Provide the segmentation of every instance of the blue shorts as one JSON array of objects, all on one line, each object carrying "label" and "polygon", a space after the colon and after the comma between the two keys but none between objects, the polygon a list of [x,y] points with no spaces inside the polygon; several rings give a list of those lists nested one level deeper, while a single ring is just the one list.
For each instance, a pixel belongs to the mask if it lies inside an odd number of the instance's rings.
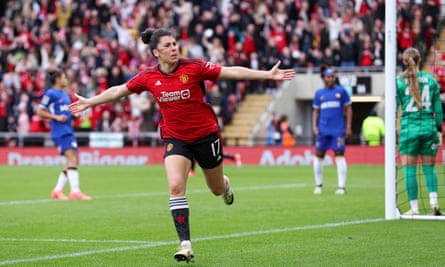
[{"label": "blue shorts", "polygon": [[345,145],[345,136],[343,135],[323,135],[325,136],[320,136],[316,138],[315,145],[315,150],[318,151],[328,151],[326,150],[331,149],[334,151],[340,151],[344,152],[346,148]]},{"label": "blue shorts", "polygon": [[76,138],[73,134],[68,134],[70,135],[65,135],[61,137],[56,138],[52,138],[55,143],[58,149],[60,154],[63,155],[65,151],[71,149],[77,151],[78,149]]}]

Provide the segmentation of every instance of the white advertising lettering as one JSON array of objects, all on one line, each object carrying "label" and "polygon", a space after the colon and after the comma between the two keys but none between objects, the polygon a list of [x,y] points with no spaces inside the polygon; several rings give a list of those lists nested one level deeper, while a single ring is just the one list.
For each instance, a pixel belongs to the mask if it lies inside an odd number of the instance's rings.
[{"label": "white advertising lettering", "polygon": [[340,107],[340,102],[338,101],[328,101],[321,104],[321,109],[332,108],[336,108]]},{"label": "white advertising lettering", "polygon": [[[281,155],[274,156],[271,150],[266,150],[263,151],[260,161],[260,165],[273,165],[271,166],[280,165],[278,166],[287,165],[311,165],[315,155],[312,154],[311,150],[305,150],[303,155],[301,154],[296,154],[292,155],[290,150],[283,150]],[[324,165],[333,165],[333,160],[329,155],[325,155]]]},{"label": "white advertising lettering", "polygon": [[[120,165],[137,166],[144,165],[148,164],[149,160],[148,156],[134,155],[129,154],[125,155],[121,154],[113,155],[101,155],[99,151],[95,150],[91,152],[79,152],[79,159],[80,165]],[[56,165],[62,165],[66,163],[65,157],[61,156],[45,156],[41,155],[29,156],[25,156],[18,152],[10,152],[7,157],[8,165],[29,165],[36,166],[43,165],[47,166]]]}]

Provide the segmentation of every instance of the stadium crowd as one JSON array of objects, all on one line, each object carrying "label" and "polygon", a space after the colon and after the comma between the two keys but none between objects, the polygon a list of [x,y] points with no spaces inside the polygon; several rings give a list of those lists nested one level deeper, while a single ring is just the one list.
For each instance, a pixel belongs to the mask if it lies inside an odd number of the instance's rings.
[{"label": "stadium crowd", "polygon": [[[325,63],[347,71],[368,71],[381,70],[384,64],[384,40],[385,0],[379,0],[218,0],[165,0],[161,1],[147,0],[7,0],[0,3],[0,132],[12,132],[23,133],[48,131],[48,123],[40,119],[35,112],[48,83],[45,73],[49,68],[59,67],[65,70],[70,83],[70,94],[77,93],[88,97],[99,93],[109,87],[127,81],[141,69],[157,62],[139,38],[139,32],[148,27],[176,28],[182,56],[202,58],[222,65],[243,65],[256,69],[268,69],[278,60],[282,60],[282,67],[303,70],[317,69],[320,64]],[[113,104],[96,107],[84,113],[76,120],[75,127],[77,131],[130,132],[134,137],[141,131],[155,131],[161,116],[153,98],[146,93]],[[423,51],[429,50],[439,24],[440,0],[400,0],[398,4],[397,35],[399,55],[407,47],[418,47]],[[214,107],[222,126],[230,122],[233,113],[246,93],[273,93],[277,86],[274,82],[242,81],[220,81],[207,84],[208,100]]]}]

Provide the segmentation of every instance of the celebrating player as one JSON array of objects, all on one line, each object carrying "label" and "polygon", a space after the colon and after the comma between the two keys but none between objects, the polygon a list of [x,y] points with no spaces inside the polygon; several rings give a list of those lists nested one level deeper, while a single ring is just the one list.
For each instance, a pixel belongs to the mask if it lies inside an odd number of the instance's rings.
[{"label": "celebrating player", "polygon": [[146,29],[141,36],[144,43],[148,44],[152,54],[157,58],[159,64],[147,68],[124,84],[111,87],[100,94],[89,99],[79,96],[77,101],[70,106],[71,112],[80,112],[92,106],[110,102],[134,93],[149,91],[155,98],[163,116],[163,124],[160,130],[165,148],[164,161],[170,193],[169,207],[180,242],[180,247],[173,257],[178,261],[189,261],[194,258],[190,238],[189,215],[189,204],[186,198],[186,186],[188,175],[193,159],[196,159],[203,170],[207,185],[213,194],[221,196],[227,205],[231,205],[235,201],[228,177],[223,174],[223,168],[222,164],[223,156],[222,142],[216,116],[211,106],[204,101],[205,88],[203,81],[208,80],[215,81],[219,79],[236,80],[244,79],[249,80],[269,79],[274,80],[290,80],[297,74],[293,69],[285,70],[279,69],[280,61],[268,71],[260,71],[238,66],[224,67],[197,59],[179,59],[179,49],[174,33],[166,29]]}]

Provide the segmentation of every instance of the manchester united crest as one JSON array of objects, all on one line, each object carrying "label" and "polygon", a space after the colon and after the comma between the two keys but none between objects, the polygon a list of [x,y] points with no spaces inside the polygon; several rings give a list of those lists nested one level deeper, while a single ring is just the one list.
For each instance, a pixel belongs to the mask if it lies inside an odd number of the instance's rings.
[{"label": "manchester united crest", "polygon": [[166,151],[168,152],[172,150],[173,148],[173,144],[169,143],[171,144],[167,144]]},{"label": "manchester united crest", "polygon": [[179,78],[182,83],[186,83],[189,79],[188,75],[184,74],[182,74]]}]

